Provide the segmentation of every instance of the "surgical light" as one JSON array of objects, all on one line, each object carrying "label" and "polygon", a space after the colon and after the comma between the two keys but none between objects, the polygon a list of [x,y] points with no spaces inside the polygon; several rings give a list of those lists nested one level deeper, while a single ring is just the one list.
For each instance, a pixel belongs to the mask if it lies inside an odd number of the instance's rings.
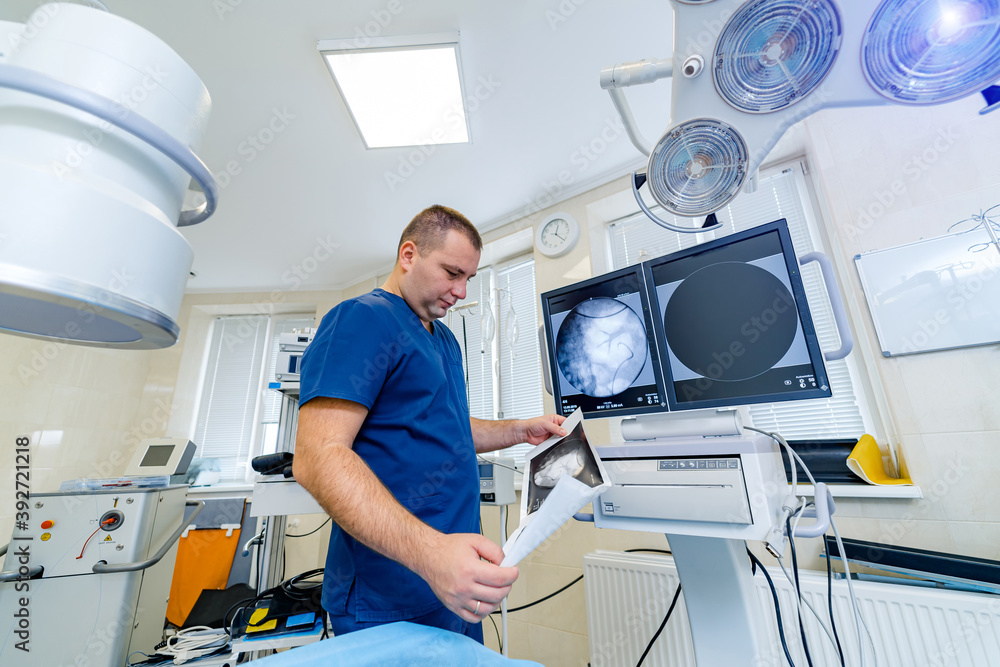
[{"label": "surgical light", "polygon": [[865,32],[862,45],[862,62],[865,76],[875,90],[890,100],[906,104],[934,104],[954,100],[979,91],[1000,79],[1000,2],[996,0],[980,0],[972,2],[942,2],[938,0],[883,0],[872,17]]},{"label": "surgical light", "polygon": [[704,118],[692,120],[674,128],[663,137],[651,153],[647,172],[652,194],[661,205],[681,216],[691,216],[720,209],[739,193],[747,174],[748,155],[745,142],[736,130],[722,121]]},{"label": "surgical light", "polygon": [[742,6],[729,21],[719,38],[715,50],[714,82],[719,94],[736,108],[751,113],[768,113],[796,103],[815,89],[830,70],[838,54],[842,38],[842,26],[836,5],[830,0],[820,0],[806,4],[792,0],[755,0]]},{"label": "surgical light", "polygon": [[[157,349],[174,344],[180,332],[176,321],[193,257],[192,249],[177,227],[200,223],[214,213],[218,189],[209,171],[193,151],[201,140],[211,107],[207,91],[192,69],[164,43],[144,29],[112,14],[79,5],[56,3],[40,6],[24,24],[0,24],[0,153],[0,196],[4,209],[0,227],[0,332],[69,343],[124,349]],[[192,178],[205,194],[205,203],[194,210],[180,210]]]}]

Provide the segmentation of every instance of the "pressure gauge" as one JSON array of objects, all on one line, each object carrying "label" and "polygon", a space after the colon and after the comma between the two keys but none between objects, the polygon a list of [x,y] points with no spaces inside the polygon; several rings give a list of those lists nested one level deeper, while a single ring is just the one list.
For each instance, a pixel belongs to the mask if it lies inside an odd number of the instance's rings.
[{"label": "pressure gauge", "polygon": [[559,257],[569,252],[575,245],[579,238],[579,225],[573,217],[566,213],[561,212],[549,216],[543,220],[536,230],[535,239],[535,247],[544,255],[548,257]]}]

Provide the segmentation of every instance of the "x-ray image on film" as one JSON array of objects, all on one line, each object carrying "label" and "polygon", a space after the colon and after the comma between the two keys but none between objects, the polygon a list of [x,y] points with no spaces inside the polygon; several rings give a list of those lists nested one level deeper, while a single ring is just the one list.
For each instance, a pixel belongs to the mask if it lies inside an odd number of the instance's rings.
[{"label": "x-ray image on film", "polygon": [[830,396],[829,389],[816,335],[807,309],[798,266],[783,220],[647,262],[646,266],[656,301],[656,325],[663,332],[666,348],[667,394],[671,409],[720,406]]},{"label": "x-ray image on film", "polygon": [[526,514],[532,514],[540,508],[561,477],[570,476],[592,488],[603,484],[604,480],[583,428],[581,420],[572,431],[560,442],[538,456],[530,460],[526,477],[528,496],[526,506]]},{"label": "x-ray image on film", "polygon": [[639,267],[633,267],[542,295],[544,315],[548,322],[549,346],[558,412],[566,416],[579,407],[587,414],[607,416],[662,409],[665,405],[662,389],[662,375],[657,357],[647,299]]}]

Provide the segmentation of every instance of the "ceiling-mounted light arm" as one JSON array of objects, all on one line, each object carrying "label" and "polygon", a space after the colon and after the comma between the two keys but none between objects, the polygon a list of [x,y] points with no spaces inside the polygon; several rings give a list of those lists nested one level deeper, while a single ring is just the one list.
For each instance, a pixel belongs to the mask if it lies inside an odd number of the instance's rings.
[{"label": "ceiling-mounted light arm", "polygon": [[639,151],[648,156],[652,150],[650,142],[644,137],[638,127],[622,88],[633,85],[641,85],[672,76],[673,66],[671,59],[652,59],[619,64],[602,70],[600,76],[601,87],[609,92],[613,103],[623,122],[626,133],[632,143]]},{"label": "ceiling-mounted light arm", "polygon": [[[680,233],[702,233],[716,230],[724,226],[721,222],[698,228],[691,228],[681,227],[657,217],[645,203],[640,195],[639,190],[647,181],[647,174],[633,171],[631,179],[632,190],[635,198],[640,208],[647,217],[657,224],[666,229]],[[705,222],[710,222],[708,217]]]},{"label": "ceiling-mounted light arm", "polygon": [[179,227],[197,224],[209,218],[216,211],[218,196],[218,187],[209,169],[188,146],[182,144],[169,134],[145,118],[118,103],[91,91],[73,86],[35,71],[7,64],[0,64],[0,88],[7,88],[35,95],[70,106],[107,122],[138,138],[170,158],[196,181],[205,195],[206,202],[194,209],[181,212],[177,225]]}]

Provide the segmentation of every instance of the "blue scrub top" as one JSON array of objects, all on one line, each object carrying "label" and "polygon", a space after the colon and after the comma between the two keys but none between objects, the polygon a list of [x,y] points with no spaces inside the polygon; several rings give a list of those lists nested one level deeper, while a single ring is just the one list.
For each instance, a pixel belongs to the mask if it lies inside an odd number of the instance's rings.
[{"label": "blue scrub top", "polygon": [[[461,352],[453,333],[442,324],[434,323],[432,335],[402,298],[380,289],[338,304],[323,319],[301,362],[300,406],[319,396],[350,400],[364,405],[369,411],[352,447],[404,507],[430,526],[444,533],[478,533],[479,511],[478,472],[466,398]],[[383,622],[405,620],[429,613],[442,605],[425,582],[403,566],[371,550],[334,524],[327,558],[322,603],[331,614],[354,614],[357,620]],[[353,586],[352,609],[346,604]]]}]

